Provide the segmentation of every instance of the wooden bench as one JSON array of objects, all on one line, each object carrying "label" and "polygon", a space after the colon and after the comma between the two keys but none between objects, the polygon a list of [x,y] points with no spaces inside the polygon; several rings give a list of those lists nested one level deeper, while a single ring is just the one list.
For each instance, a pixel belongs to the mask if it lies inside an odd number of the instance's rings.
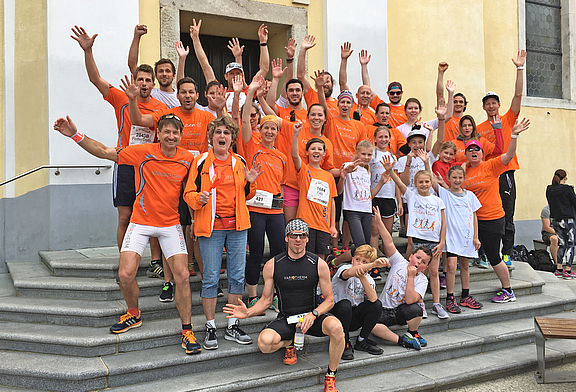
[{"label": "wooden bench", "polygon": [[537,382],[541,384],[544,383],[575,382],[574,372],[546,372],[545,365],[545,343],[546,339],[576,339],[576,319],[556,318],[534,317],[535,335],[535,339],[537,354],[538,369],[535,374]]}]

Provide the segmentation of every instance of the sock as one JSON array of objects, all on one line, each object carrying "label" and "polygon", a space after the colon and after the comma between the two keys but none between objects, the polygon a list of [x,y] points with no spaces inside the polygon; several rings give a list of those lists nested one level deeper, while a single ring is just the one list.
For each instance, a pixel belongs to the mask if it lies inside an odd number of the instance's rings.
[{"label": "sock", "polygon": [[417,337],[416,336],[418,333],[417,329],[416,331],[412,331],[408,330],[408,331],[413,337]]},{"label": "sock", "polygon": [[326,375],[328,376],[335,377],[335,375],[337,371],[336,369],[335,371],[331,370],[328,366],[328,369]]},{"label": "sock", "polygon": [[228,321],[228,328],[230,328],[237,323],[238,319],[236,318],[229,318]]},{"label": "sock", "polygon": [[358,342],[360,342],[364,340],[364,338],[360,336],[358,336],[357,339]]},{"label": "sock", "polygon": [[133,316],[134,316],[138,317],[139,313],[139,309],[137,308],[133,308],[135,309],[129,309],[128,312],[129,313]]},{"label": "sock", "polygon": [[403,347],[404,346],[402,342],[402,336],[398,336],[397,346],[398,345]]},{"label": "sock", "polygon": [[192,325],[190,324],[182,324],[182,333],[184,334],[186,331],[191,330],[192,330]]},{"label": "sock", "polygon": [[507,291],[505,292],[512,293],[512,290],[509,286],[508,288],[502,288]]},{"label": "sock", "polygon": [[447,293],[447,298],[454,298],[454,293]]},{"label": "sock", "polygon": [[213,318],[212,320],[208,320],[206,323],[207,326],[215,329],[216,328],[215,321]]},{"label": "sock", "polygon": [[462,289],[461,298],[464,298],[469,296],[469,289]]},{"label": "sock", "polygon": [[150,263],[151,266],[158,265],[162,266],[162,260],[158,259],[159,260],[151,260]]}]

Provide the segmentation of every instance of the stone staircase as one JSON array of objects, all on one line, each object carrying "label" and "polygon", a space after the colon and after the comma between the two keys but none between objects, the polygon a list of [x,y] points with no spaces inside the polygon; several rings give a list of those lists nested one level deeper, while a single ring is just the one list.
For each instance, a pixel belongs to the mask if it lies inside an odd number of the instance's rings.
[{"label": "stone staircase", "polygon": [[[0,296],[0,386],[38,390],[86,391],[90,390],[143,391],[163,389],[173,391],[285,391],[289,390],[320,391],[328,360],[328,342],[326,338],[307,337],[305,349],[299,356],[299,363],[291,368],[281,364],[282,352],[267,355],[261,354],[255,344],[243,346],[223,339],[224,317],[220,312],[217,316],[220,349],[188,357],[180,347],[180,324],[174,303],[162,303],[157,300],[162,281],[144,276],[150,256],[144,256],[139,270],[140,300],[144,326],[119,335],[112,335],[108,329],[127,310],[114,277],[118,255],[115,247],[40,253],[41,262],[7,263],[16,295]],[[385,351],[382,357],[356,351],[354,360],[341,362],[337,376],[339,391],[434,390],[527,369],[534,366],[536,356],[533,344],[533,316],[540,315],[576,318],[576,282],[557,279],[552,274],[535,272],[527,264],[514,262],[512,284],[518,299],[515,303],[493,304],[489,300],[500,286],[492,270],[471,269],[471,293],[485,305],[481,311],[467,309],[447,320],[440,320],[431,314],[418,330],[430,343],[419,352],[380,342]],[[193,327],[200,341],[204,338],[204,319],[199,295],[200,277],[191,277]],[[576,345],[569,340],[547,343],[549,358],[558,362],[576,358]],[[254,338],[265,324],[277,316],[272,310],[265,315],[241,321],[242,328]],[[385,277],[378,284],[378,293],[382,288]],[[224,299],[219,299],[218,310],[224,305]],[[392,328],[403,333],[406,328]]]}]

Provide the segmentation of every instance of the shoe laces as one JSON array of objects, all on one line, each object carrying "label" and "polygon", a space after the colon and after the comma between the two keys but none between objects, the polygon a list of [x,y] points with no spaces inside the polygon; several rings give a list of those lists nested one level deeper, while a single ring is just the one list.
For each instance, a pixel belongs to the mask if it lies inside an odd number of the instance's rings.
[{"label": "shoe laces", "polygon": [[286,347],[285,351],[284,356],[285,359],[289,359],[295,357],[296,355],[296,350],[294,346],[290,346],[292,347]]},{"label": "shoe laces", "polygon": [[183,334],[183,340],[190,343],[197,343],[197,341],[195,335],[192,330],[186,330]]},{"label": "shoe laces", "polygon": [[130,319],[131,318],[136,318],[137,316],[132,315],[132,314],[128,312],[120,316],[120,322],[124,322]]},{"label": "shoe laces", "polygon": [[229,327],[228,328],[228,329],[233,331],[240,335],[245,335],[245,333],[239,326],[237,321],[236,323]]},{"label": "shoe laces", "polygon": [[324,391],[327,392],[337,392],[337,389],[335,383],[335,376],[327,375],[325,377],[324,387]]}]

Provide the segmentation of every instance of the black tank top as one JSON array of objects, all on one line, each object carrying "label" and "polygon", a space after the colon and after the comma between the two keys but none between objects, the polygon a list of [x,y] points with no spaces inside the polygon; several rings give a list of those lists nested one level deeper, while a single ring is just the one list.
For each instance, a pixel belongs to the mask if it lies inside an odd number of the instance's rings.
[{"label": "black tank top", "polygon": [[274,257],[274,284],[278,297],[280,314],[286,317],[297,314],[306,313],[311,311],[317,306],[316,297],[316,289],[319,280],[318,271],[318,256],[312,253],[308,252],[302,257],[298,259],[293,259],[285,252]]}]

